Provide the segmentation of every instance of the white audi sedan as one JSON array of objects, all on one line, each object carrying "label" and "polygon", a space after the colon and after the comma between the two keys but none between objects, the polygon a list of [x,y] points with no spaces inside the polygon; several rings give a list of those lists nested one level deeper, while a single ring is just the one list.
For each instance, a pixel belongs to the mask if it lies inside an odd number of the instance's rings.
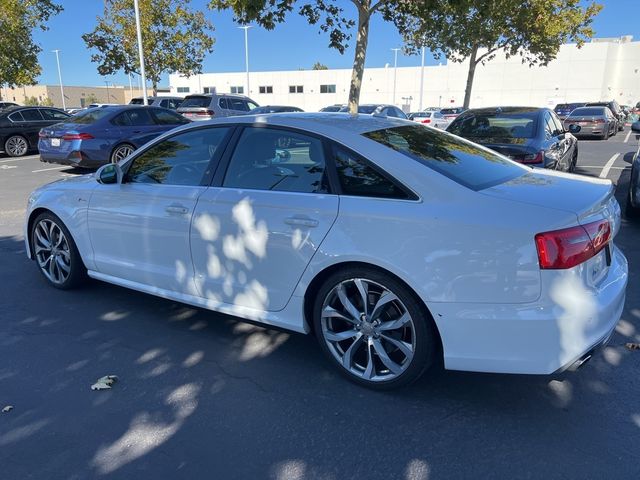
[{"label": "white audi sedan", "polygon": [[440,359],[447,369],[486,372],[548,374],[581,364],[608,340],[622,312],[627,281],[627,260],[613,242],[620,225],[620,210],[609,181],[529,168],[463,139],[404,120],[367,115],[305,113],[234,117],[180,127],[149,143],[118,164],[105,165],[94,174],[62,180],[39,188],[30,195],[25,225],[26,250],[50,285],[64,290],[82,284],[86,276],[180,302],[303,333],[313,333],[330,362],[348,378],[368,387],[383,389],[406,385]]}]

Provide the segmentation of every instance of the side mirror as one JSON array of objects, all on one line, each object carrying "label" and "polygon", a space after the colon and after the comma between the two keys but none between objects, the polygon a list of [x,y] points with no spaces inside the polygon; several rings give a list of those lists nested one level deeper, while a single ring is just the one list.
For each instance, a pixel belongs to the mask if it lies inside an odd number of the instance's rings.
[{"label": "side mirror", "polygon": [[573,134],[578,133],[580,132],[581,128],[579,125],[574,124],[570,124],[569,127],[569,132]]},{"label": "side mirror", "polygon": [[122,182],[123,175],[122,170],[118,164],[108,164],[99,168],[96,173],[96,177],[98,182],[104,184],[118,184]]},{"label": "side mirror", "polygon": [[633,132],[640,133],[640,121],[637,121],[632,124],[631,128]]}]

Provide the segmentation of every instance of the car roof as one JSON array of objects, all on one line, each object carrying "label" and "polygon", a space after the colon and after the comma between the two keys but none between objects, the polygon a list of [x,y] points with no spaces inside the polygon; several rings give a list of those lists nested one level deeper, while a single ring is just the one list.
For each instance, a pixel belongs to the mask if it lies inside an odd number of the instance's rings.
[{"label": "car roof", "polygon": [[467,110],[463,113],[467,115],[475,113],[478,114],[505,113],[520,113],[535,112],[539,111],[548,110],[544,107],[536,107],[514,106],[507,106],[503,107],[488,107],[472,109]]},{"label": "car roof", "polygon": [[413,121],[391,117],[382,117],[365,114],[351,115],[347,113],[331,112],[287,112],[274,114],[253,114],[220,118],[198,123],[199,126],[208,123],[216,125],[227,124],[252,124],[256,123],[268,125],[297,128],[336,138],[342,138],[349,135],[365,133],[371,131],[401,126],[416,125]]}]

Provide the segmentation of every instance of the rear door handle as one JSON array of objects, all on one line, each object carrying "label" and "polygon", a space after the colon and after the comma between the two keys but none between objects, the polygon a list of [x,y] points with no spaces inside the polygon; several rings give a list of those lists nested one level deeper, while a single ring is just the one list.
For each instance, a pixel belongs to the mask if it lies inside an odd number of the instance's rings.
[{"label": "rear door handle", "polygon": [[183,205],[177,204],[172,204],[166,207],[165,206],[165,211],[169,213],[178,214],[185,214],[189,212],[189,209]]},{"label": "rear door handle", "polygon": [[318,220],[313,219],[306,217],[297,217],[289,217],[284,220],[285,224],[296,226],[313,227],[317,227],[319,223]]}]

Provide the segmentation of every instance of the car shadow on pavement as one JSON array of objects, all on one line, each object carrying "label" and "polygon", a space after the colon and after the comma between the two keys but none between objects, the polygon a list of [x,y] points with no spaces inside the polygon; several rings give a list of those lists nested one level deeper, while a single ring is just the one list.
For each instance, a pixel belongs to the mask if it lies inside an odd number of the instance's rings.
[{"label": "car shadow on pavement", "polygon": [[[114,474],[124,479],[137,475],[173,478],[424,478],[496,474],[496,459],[508,454],[505,473],[536,458],[546,458],[557,475],[609,473],[614,460],[619,472],[631,472],[638,466],[635,447],[640,439],[640,390],[636,382],[640,353],[624,350],[624,342],[640,341],[640,299],[637,293],[630,295],[621,321],[609,347],[577,372],[556,377],[479,374],[433,370],[415,384],[399,391],[377,392],[359,388],[329,369],[313,337],[248,324],[226,316],[95,281],[75,291],[60,291],[48,286],[25,254],[21,238],[4,236],[0,240],[1,271],[8,281],[0,291],[3,314],[0,323],[0,407],[11,404],[15,409],[0,416],[0,461],[6,478],[83,478]],[[640,258],[639,227],[625,224],[619,240]],[[120,378],[110,391],[92,391],[89,386],[100,376],[113,374]],[[634,271],[633,286],[640,283]]]}]

